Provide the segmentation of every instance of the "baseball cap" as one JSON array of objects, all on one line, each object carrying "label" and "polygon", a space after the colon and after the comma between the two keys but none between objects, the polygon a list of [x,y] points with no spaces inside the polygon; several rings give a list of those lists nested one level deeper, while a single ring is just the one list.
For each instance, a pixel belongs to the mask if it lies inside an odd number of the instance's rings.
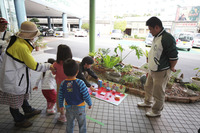
[{"label": "baseball cap", "polygon": [[5,19],[1,17],[0,19],[0,23],[3,24],[8,24],[8,21]]}]

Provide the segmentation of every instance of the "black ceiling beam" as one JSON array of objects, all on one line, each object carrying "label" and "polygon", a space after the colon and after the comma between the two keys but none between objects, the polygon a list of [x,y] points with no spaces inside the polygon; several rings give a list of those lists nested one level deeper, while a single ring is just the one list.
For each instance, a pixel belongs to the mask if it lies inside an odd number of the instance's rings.
[{"label": "black ceiling beam", "polygon": [[[47,17],[54,18],[61,18],[63,17],[55,16],[27,16],[27,18],[49,18]],[[66,17],[69,19],[80,19],[77,17]]]}]

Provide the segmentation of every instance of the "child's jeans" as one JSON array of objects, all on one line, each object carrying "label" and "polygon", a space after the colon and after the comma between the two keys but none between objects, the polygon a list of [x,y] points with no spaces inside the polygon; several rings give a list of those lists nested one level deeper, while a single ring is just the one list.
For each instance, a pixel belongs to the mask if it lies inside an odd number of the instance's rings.
[{"label": "child's jeans", "polygon": [[74,122],[75,118],[77,119],[79,127],[79,133],[86,133],[86,118],[85,107],[80,107],[75,105],[71,105],[73,106],[66,108],[67,125],[66,131],[68,132],[66,133],[73,133],[74,126]]}]

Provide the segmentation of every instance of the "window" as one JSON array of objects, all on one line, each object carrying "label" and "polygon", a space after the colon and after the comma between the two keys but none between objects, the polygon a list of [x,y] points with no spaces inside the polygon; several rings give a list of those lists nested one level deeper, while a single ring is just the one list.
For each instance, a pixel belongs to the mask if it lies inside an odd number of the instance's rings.
[{"label": "window", "polygon": [[[8,27],[10,30],[10,31],[14,33],[18,31],[18,27],[16,15],[15,11],[14,0],[8,0],[4,1],[5,3],[5,8],[4,8],[1,10],[6,9],[3,11],[1,11],[6,13],[1,15],[3,15],[2,17],[6,18],[9,23]],[[8,16],[10,17],[7,17]]]},{"label": "window", "polygon": [[59,27],[60,28],[56,28],[56,31],[63,31],[63,28]]},{"label": "window", "polygon": [[139,33],[141,34],[144,33],[144,29],[139,29]]}]

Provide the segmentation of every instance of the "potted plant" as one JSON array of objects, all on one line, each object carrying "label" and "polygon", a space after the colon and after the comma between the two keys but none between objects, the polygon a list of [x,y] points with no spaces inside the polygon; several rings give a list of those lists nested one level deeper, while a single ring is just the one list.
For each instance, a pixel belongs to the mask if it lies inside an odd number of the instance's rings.
[{"label": "potted plant", "polygon": [[122,76],[127,74],[130,73],[133,68],[131,64],[127,64],[129,65],[120,66],[122,65],[115,66],[115,69],[120,72]]},{"label": "potted plant", "polygon": [[140,84],[140,79],[138,77],[131,75],[124,75],[122,78],[121,83],[126,85],[127,86],[137,88],[139,88]]},{"label": "potted plant", "polygon": [[97,53],[98,52],[89,52],[89,54],[88,54],[90,57],[95,58],[95,57]]},{"label": "potted plant", "polygon": [[39,51],[41,45],[38,43],[36,43],[35,46],[36,51]]},{"label": "potted plant", "polygon": [[119,48],[121,61],[122,63],[123,61],[129,54],[135,50],[136,54],[136,55],[138,58],[139,60],[142,55],[143,57],[143,54],[142,49],[137,46],[133,45],[129,46],[130,51],[128,51],[130,52],[123,57],[122,58],[122,54],[125,49],[121,46],[123,45],[118,44],[118,45],[114,50],[114,52],[118,55],[117,51]]},{"label": "potted plant", "polygon": [[46,47],[47,43],[41,43],[41,47],[40,45],[41,48],[46,48],[47,46]]},{"label": "potted plant", "polygon": [[93,65],[93,69],[96,69],[94,70],[104,72],[106,71],[113,70],[114,66],[120,62],[120,57],[115,56],[111,56],[108,54],[110,51],[109,47],[108,49],[99,49],[97,53],[96,54],[97,58],[96,56],[96,64]]},{"label": "potted plant", "polygon": [[43,39],[43,37],[39,36],[38,38],[34,43],[34,44],[36,51],[39,51],[40,46],[41,48],[41,43]]},{"label": "potted plant", "polygon": [[193,83],[189,83],[184,85],[189,89],[193,90],[194,91],[200,91],[200,87],[197,85]]},{"label": "potted plant", "polygon": [[195,84],[200,87],[200,68],[198,67],[193,70],[197,71],[195,75],[195,77],[191,77],[191,81],[194,85]]},{"label": "potted plant", "polygon": [[147,64],[148,62],[148,52],[149,54],[148,50],[143,51],[145,50],[142,51],[146,58]]},{"label": "potted plant", "polygon": [[107,56],[105,56],[101,59],[103,60],[102,65],[103,66],[110,69],[114,69],[112,68],[120,62],[120,57],[105,55]]}]

